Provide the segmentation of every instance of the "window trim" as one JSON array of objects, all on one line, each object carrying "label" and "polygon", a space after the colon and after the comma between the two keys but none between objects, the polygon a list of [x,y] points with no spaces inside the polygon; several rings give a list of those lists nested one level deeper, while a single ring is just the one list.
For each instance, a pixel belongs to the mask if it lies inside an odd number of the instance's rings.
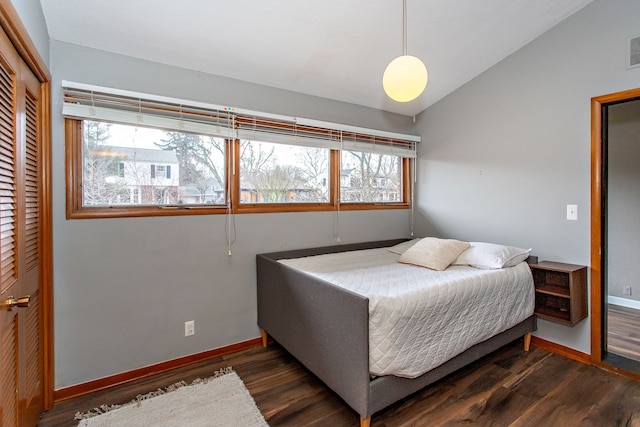
[{"label": "window trim", "polygon": [[402,200],[397,202],[383,202],[379,203],[363,202],[340,202],[340,150],[331,149],[329,157],[329,203],[240,203],[240,139],[225,139],[226,151],[225,169],[228,202],[224,205],[160,205],[156,206],[150,205],[134,206],[130,205],[102,207],[82,206],[83,164],[82,157],[83,137],[82,126],[85,119],[65,118],[66,166],[66,219],[165,216],[192,215],[214,215],[231,213],[240,214],[291,212],[352,211],[361,210],[394,210],[411,208],[412,164],[411,158],[401,156],[402,178]]},{"label": "window trim", "polygon": [[[233,174],[232,189],[232,208],[235,213],[264,213],[287,212],[302,212],[325,211],[331,211],[335,210],[335,191],[333,191],[335,184],[335,178],[332,172],[336,167],[336,150],[330,150],[329,157],[329,201],[325,203],[312,202],[308,203],[240,203],[240,155],[233,155],[234,165],[234,171],[239,171]],[[234,153],[240,153],[240,139],[234,140]]]},{"label": "window trim", "polygon": [[182,206],[178,205],[154,206],[150,205],[134,206],[111,206],[107,207],[101,206],[91,207],[82,205],[82,182],[83,172],[82,149],[82,124],[83,120],[66,118],[65,122],[66,184],[66,219],[104,218],[119,217],[175,216],[181,215],[223,214],[227,212],[227,205],[205,206],[190,205]]},{"label": "window trim", "polygon": [[[402,182],[402,192],[401,194],[402,200],[397,202],[387,202],[375,203],[369,202],[340,202],[340,210],[374,210],[397,209],[407,209],[411,208],[411,187],[413,183],[412,178],[412,163],[410,158],[401,158],[401,162],[402,174],[401,178]],[[339,150],[336,154],[340,155]]]}]

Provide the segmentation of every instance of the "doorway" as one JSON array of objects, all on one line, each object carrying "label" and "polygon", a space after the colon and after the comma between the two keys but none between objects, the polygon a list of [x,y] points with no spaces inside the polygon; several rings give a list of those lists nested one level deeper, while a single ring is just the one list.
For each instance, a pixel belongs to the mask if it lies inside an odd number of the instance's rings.
[{"label": "doorway", "polygon": [[[592,362],[612,369],[626,372],[633,376],[640,376],[640,354],[636,356],[636,352],[640,351],[627,332],[635,317],[639,314],[640,302],[635,303],[633,296],[633,280],[625,273],[631,269],[621,238],[615,236],[625,236],[624,241],[638,242],[626,233],[635,229],[633,222],[637,214],[625,217],[624,212],[638,212],[629,205],[638,202],[637,187],[624,182],[623,178],[632,180],[638,166],[630,164],[632,143],[638,140],[625,134],[629,129],[628,122],[637,111],[640,121],[640,88],[593,98],[591,104],[592,133],[591,138],[591,328],[591,354]],[[635,293],[640,294],[640,288]]]},{"label": "doorway", "polygon": [[640,176],[640,100],[631,100],[607,106],[606,120],[603,124],[605,159],[603,179],[605,183],[606,217],[602,217],[605,230],[606,264],[605,288],[607,296],[605,354],[606,362],[612,357],[631,359],[626,363],[632,365],[631,361],[640,362],[640,283],[637,279],[637,243],[640,237],[640,194],[639,190]]}]

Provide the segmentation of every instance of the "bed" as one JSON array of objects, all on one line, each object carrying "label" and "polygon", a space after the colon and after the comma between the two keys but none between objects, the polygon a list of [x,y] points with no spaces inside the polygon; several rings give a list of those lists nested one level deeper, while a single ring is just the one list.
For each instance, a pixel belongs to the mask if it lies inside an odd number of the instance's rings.
[{"label": "bed", "polygon": [[[263,343],[266,347],[268,335],[275,340],[338,395],[359,414],[361,427],[369,426],[373,414],[510,342],[523,337],[526,351],[536,323],[533,313],[533,283],[528,265],[520,262],[512,267],[495,270],[478,269],[467,265],[452,265],[440,272],[396,262],[401,255],[392,249],[411,243],[404,239],[392,240],[258,254],[257,267],[258,326],[262,329]],[[398,294],[398,283],[406,280],[403,275],[405,270],[422,280],[423,275],[442,277],[453,274],[481,277],[482,285],[464,285],[456,282],[454,288],[472,289],[472,298],[479,298],[478,289],[506,281],[518,282],[524,296],[492,298],[501,301],[506,298],[513,302],[506,310],[519,312],[497,328],[492,320],[484,323],[489,325],[470,341],[466,338],[453,345],[440,345],[425,331],[413,332],[417,324],[432,324],[438,321],[420,319],[415,323],[398,327],[395,322],[412,318],[405,314],[418,312],[420,300],[433,305],[432,299]],[[424,350],[416,351],[413,347],[413,339],[396,333],[396,328],[425,341]],[[385,274],[377,267],[384,263],[394,270]],[[393,310],[384,307],[388,300],[401,308]],[[383,298],[377,296],[375,290],[395,280],[381,292]],[[396,316],[392,326],[383,330],[390,316]],[[464,320],[453,328],[458,331],[466,328]],[[503,283],[500,288],[516,287],[511,283]],[[443,324],[465,316],[457,314]],[[477,317],[466,322],[482,324]],[[446,347],[445,351],[433,351],[434,347]],[[498,315],[500,322],[510,313]],[[349,261],[345,262],[339,257],[348,256]],[[433,312],[435,306],[422,311]],[[448,289],[436,284],[436,289]],[[461,313],[469,311],[467,306]]]}]

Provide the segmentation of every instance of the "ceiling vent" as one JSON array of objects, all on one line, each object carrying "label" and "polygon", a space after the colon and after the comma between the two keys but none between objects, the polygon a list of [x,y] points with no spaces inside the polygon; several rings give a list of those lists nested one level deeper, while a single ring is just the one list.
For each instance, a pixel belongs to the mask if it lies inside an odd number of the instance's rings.
[{"label": "ceiling vent", "polygon": [[630,68],[640,66],[640,36],[629,38],[628,43],[628,47],[627,51],[628,55],[627,68]]}]

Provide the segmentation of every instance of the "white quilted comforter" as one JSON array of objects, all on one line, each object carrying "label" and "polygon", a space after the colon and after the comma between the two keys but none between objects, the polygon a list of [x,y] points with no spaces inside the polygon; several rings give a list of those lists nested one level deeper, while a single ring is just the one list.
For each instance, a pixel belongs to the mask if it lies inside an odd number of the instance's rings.
[{"label": "white quilted comforter", "polygon": [[517,324],[534,313],[534,290],[531,272],[527,264],[522,263],[514,267],[495,270],[485,270],[461,266],[451,266],[440,272],[396,262],[398,255],[383,248],[377,249],[347,252],[284,260],[280,262],[369,298],[369,322],[370,372],[374,375],[391,375],[414,378],[438,366],[467,349]]}]

